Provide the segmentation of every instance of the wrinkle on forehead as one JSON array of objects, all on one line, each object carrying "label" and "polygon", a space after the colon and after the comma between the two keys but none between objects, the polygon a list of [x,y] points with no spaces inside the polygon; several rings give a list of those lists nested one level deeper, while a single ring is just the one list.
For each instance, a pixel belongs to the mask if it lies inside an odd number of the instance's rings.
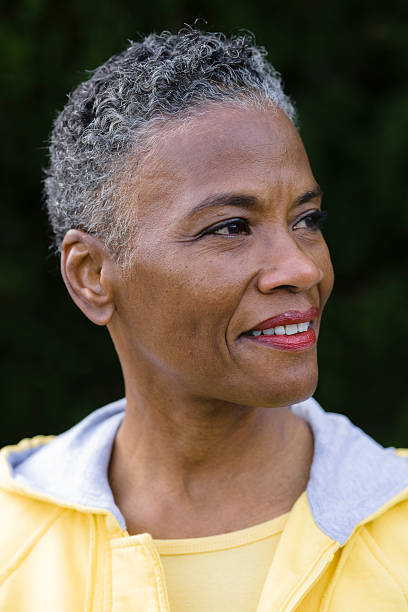
[{"label": "wrinkle on forehead", "polygon": [[191,200],[193,195],[200,199],[209,187],[221,191],[232,185],[238,188],[240,183],[253,178],[254,183],[277,182],[281,173],[292,174],[300,167],[310,169],[304,147],[296,129],[281,109],[236,108],[232,107],[217,107],[203,115],[189,119],[183,124],[177,123],[159,132],[148,154],[144,157],[136,171],[138,178],[135,188],[139,193],[139,203],[169,202],[173,197]]}]

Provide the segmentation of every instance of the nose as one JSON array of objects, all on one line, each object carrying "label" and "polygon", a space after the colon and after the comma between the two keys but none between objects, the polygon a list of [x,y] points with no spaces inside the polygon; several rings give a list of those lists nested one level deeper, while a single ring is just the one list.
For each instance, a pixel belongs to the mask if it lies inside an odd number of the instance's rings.
[{"label": "nose", "polygon": [[269,244],[266,253],[263,257],[263,265],[257,279],[258,290],[264,293],[269,293],[276,289],[281,288],[289,289],[295,292],[305,291],[317,285],[323,279],[324,273],[322,269],[318,264],[317,250],[316,246],[313,253],[310,247],[307,249],[304,245],[300,245],[289,233],[285,236],[281,236],[278,241],[275,236],[274,245]]}]

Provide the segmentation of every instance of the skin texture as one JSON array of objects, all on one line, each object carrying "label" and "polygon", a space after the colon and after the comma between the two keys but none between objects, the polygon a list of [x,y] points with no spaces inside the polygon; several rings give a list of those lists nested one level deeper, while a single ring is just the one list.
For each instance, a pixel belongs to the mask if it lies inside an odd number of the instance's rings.
[{"label": "skin texture", "polygon": [[[316,347],[293,352],[260,345],[241,335],[269,317],[291,310],[305,311],[314,306],[320,310],[312,326],[318,335],[321,313],[332,289],[333,273],[328,251],[321,232],[304,219],[321,206],[321,199],[301,139],[287,116],[278,109],[239,108],[226,105],[209,109],[206,114],[162,131],[154,146],[135,170],[131,188],[127,184],[128,204],[134,211],[133,266],[127,275],[120,270],[98,240],[78,230],[70,230],[64,240],[61,263],[62,274],[72,297],[88,318],[100,325],[107,325],[123,368],[128,410],[115,440],[108,477],[117,503],[125,517],[130,534],[148,531],[156,538],[200,537],[244,528],[287,512],[306,486],[313,454],[313,439],[309,426],[286,407],[310,396],[315,390],[318,375]],[[192,214],[194,207],[211,197],[223,194],[253,198],[249,208],[228,205],[206,207]],[[202,233],[229,219],[234,225]]]}]

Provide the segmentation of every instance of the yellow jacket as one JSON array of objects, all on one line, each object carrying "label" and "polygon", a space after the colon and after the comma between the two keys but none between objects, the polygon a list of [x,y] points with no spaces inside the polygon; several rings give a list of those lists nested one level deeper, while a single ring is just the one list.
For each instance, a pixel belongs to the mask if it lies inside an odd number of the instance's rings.
[{"label": "yellow jacket", "polygon": [[[94,412],[72,429],[57,437],[36,437],[0,451],[0,611],[12,612],[169,612],[166,587],[159,555],[149,534],[128,536],[123,518],[112,497],[106,475],[112,444],[126,404],[121,400]],[[290,408],[310,423],[315,438],[315,452],[308,486],[291,511],[266,580],[257,612],[397,612],[408,611],[408,469],[407,452],[384,449],[342,416],[325,412],[311,399]]]}]

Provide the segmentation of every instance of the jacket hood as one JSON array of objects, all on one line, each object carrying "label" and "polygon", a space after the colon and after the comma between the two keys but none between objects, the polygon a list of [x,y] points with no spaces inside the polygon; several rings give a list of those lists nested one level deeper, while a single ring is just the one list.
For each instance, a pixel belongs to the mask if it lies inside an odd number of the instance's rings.
[{"label": "jacket hood", "polygon": [[[314,437],[314,455],[306,494],[315,524],[329,537],[343,546],[358,524],[365,521],[408,487],[408,460],[396,454],[395,447],[384,448],[353,424],[345,416],[325,412],[314,399],[310,399],[291,406],[291,410],[310,424]],[[110,513],[114,515],[122,529],[126,530],[125,520],[115,503],[108,481],[107,473],[112,447],[117,430],[124,416],[126,401],[122,399],[93,412],[82,421],[66,432],[50,440],[44,438],[32,443],[25,441],[14,447],[6,447],[2,452],[3,458],[7,463],[9,489],[11,484],[23,494],[51,499],[54,503],[86,511]]]}]

